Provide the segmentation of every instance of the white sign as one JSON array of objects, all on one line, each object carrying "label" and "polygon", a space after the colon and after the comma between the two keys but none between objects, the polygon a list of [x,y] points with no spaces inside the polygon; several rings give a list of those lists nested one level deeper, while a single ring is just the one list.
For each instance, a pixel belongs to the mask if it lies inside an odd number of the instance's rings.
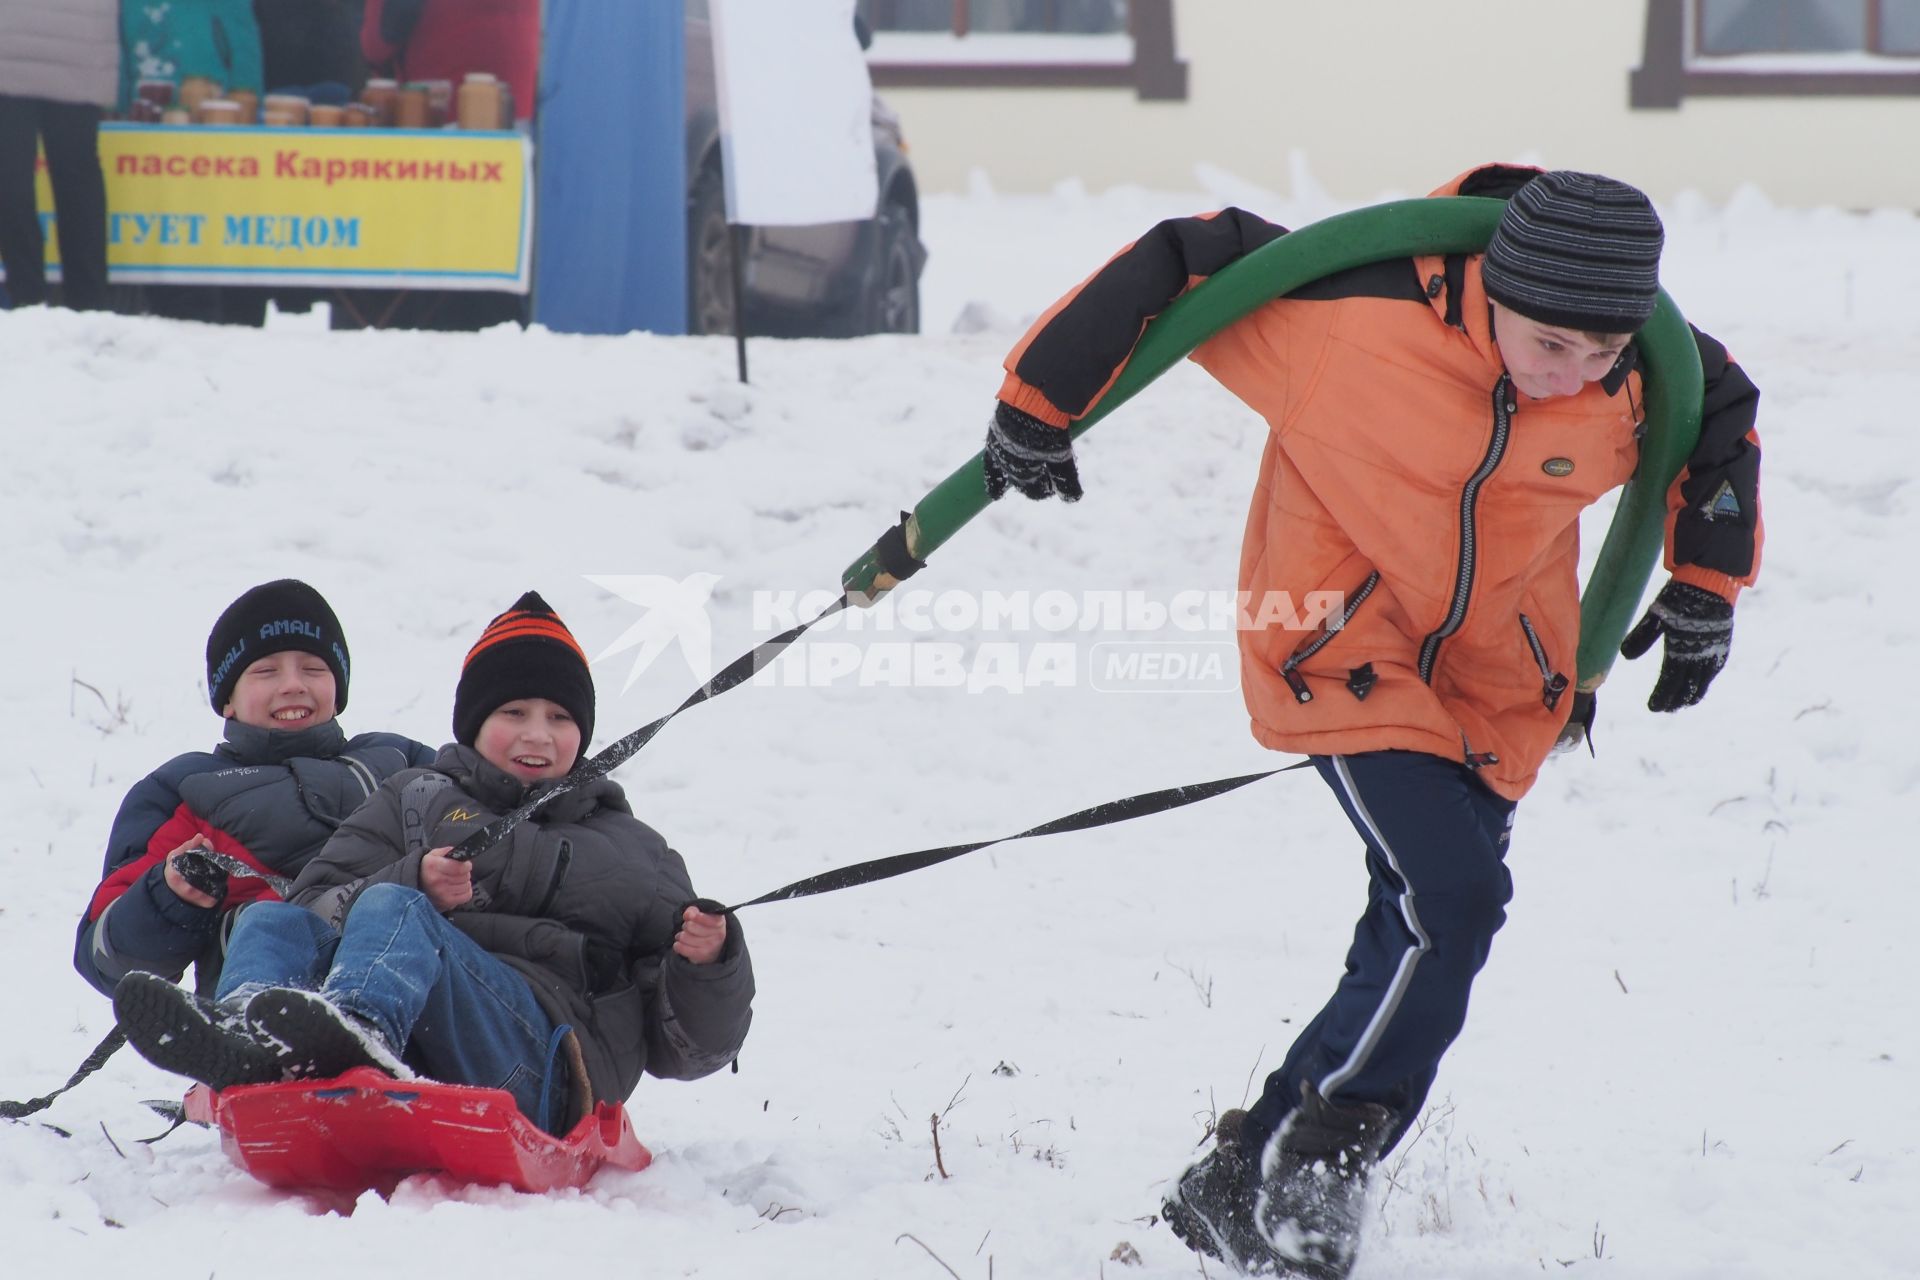
[{"label": "white sign", "polygon": [[871,82],[854,27],[855,0],[711,0],[711,16],[728,222],[754,226],[801,225],[869,219],[876,215],[878,190],[871,116]]}]

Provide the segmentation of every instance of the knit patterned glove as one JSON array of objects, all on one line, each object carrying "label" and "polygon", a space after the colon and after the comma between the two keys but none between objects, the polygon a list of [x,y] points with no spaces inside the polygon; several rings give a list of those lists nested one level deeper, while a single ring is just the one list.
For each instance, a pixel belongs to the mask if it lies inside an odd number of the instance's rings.
[{"label": "knit patterned glove", "polygon": [[1065,502],[1078,501],[1083,495],[1071,449],[1071,438],[1067,429],[1057,428],[999,401],[989,429],[983,461],[987,492],[996,501],[1011,487],[1030,499],[1043,499],[1057,492]]},{"label": "knit patterned glove", "polygon": [[1669,579],[1645,614],[1620,644],[1620,654],[1631,661],[1645,653],[1658,636],[1666,635],[1661,669],[1648,702],[1650,711],[1669,712],[1698,703],[1729,657],[1734,607],[1715,592]]}]

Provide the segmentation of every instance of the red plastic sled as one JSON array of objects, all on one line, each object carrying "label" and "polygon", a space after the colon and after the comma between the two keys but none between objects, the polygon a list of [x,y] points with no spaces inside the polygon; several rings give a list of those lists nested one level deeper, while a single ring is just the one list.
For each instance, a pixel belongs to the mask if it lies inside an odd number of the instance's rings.
[{"label": "red plastic sled", "polygon": [[604,1164],[636,1172],[651,1163],[651,1154],[638,1140],[622,1105],[602,1103],[561,1140],[543,1132],[524,1118],[507,1091],[418,1080],[400,1081],[368,1067],[358,1067],[335,1079],[234,1087],[218,1093],[199,1085],[186,1096],[187,1119],[219,1126],[224,1152],[247,1173],[272,1186],[300,1190],[389,1193],[402,1177],[436,1173],[471,1184],[504,1184],[529,1193],[583,1186]]}]

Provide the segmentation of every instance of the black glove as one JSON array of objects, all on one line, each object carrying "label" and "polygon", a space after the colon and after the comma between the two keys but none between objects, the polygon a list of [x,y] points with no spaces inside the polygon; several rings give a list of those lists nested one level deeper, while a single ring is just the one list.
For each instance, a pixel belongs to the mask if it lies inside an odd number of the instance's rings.
[{"label": "black glove", "polygon": [[1669,712],[1698,703],[1728,659],[1733,622],[1733,605],[1712,591],[1670,579],[1656,596],[1646,613],[1620,644],[1620,654],[1629,660],[1639,658],[1663,632],[1666,638],[1661,670],[1647,704],[1651,711]]},{"label": "black glove", "polygon": [[992,500],[1001,498],[1010,486],[1031,499],[1043,499],[1057,492],[1065,502],[1079,501],[1083,494],[1071,449],[1071,436],[1066,429],[1054,427],[1003,402],[998,402],[988,433],[983,462],[987,491]]}]

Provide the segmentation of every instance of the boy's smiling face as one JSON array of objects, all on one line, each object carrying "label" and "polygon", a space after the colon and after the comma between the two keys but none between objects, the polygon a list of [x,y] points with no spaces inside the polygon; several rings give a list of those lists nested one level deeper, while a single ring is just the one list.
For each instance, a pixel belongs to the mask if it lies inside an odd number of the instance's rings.
[{"label": "boy's smiling face", "polygon": [[336,713],[336,683],[330,667],[317,655],[289,649],[258,659],[243,670],[222,715],[246,725],[269,730],[292,731],[309,728],[332,720]]},{"label": "boy's smiling face", "polygon": [[524,783],[567,775],[579,754],[582,734],[578,723],[566,709],[551,700],[536,697],[510,701],[495,709],[483,722],[475,738],[475,748],[485,760]]}]

